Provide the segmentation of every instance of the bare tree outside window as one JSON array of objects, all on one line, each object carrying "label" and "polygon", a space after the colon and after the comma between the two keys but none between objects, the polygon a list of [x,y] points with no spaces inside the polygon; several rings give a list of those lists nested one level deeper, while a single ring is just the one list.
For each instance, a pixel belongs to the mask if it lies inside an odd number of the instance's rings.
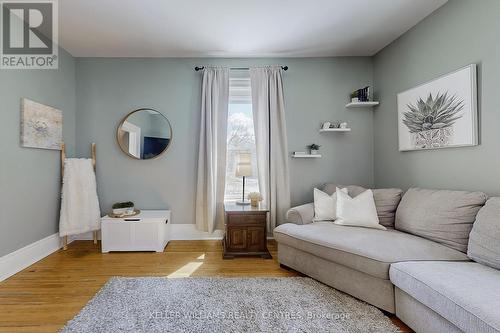
[{"label": "bare tree outside window", "polygon": [[226,172],[225,201],[234,201],[241,200],[242,194],[242,178],[235,175],[239,152],[250,152],[252,157],[252,176],[246,178],[245,196],[251,192],[259,192],[256,162],[256,152],[254,128],[252,110],[250,84],[250,80],[247,73],[237,73],[236,77],[232,76],[230,82],[230,99],[228,115],[227,142],[227,163]]}]

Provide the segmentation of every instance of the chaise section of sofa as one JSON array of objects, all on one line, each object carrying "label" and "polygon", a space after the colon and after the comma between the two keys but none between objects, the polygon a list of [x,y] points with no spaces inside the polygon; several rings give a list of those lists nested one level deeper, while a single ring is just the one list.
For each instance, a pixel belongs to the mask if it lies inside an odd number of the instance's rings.
[{"label": "chaise section of sofa", "polygon": [[391,265],[390,272],[391,282],[395,284],[396,315],[417,332],[473,332],[500,333],[500,198],[489,198],[485,205],[479,210],[469,236],[468,249],[467,255],[476,262],[461,263],[453,262],[407,262]]},{"label": "chaise section of sofa", "polygon": [[[417,332],[467,332],[500,333],[500,271],[474,262],[402,262],[391,265],[390,272],[391,281],[396,287],[396,315]],[[424,320],[424,318],[433,318],[433,320]]]},{"label": "chaise section of sofa", "polygon": [[278,259],[280,263],[304,273],[335,288],[355,296],[391,313],[395,313],[394,300],[394,289],[389,279],[389,268],[392,263],[417,260],[436,260],[467,261],[468,257],[463,253],[426,239],[408,234],[395,230],[386,231],[366,228],[341,226],[328,222],[316,222],[304,225],[298,225],[290,223],[279,226],[274,231],[274,236],[278,244]]}]

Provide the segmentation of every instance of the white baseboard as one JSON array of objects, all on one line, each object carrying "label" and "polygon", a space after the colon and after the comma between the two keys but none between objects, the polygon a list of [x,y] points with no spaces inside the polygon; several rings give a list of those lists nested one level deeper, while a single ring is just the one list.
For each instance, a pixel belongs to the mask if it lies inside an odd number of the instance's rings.
[{"label": "white baseboard", "polygon": [[[171,236],[170,240],[219,240],[223,238],[224,230],[216,230],[211,234],[197,230],[195,224],[171,224]],[[93,233],[91,232],[80,234],[81,235],[70,236],[70,240],[93,240]],[[273,240],[275,238],[272,236],[268,236],[267,239]],[[98,239],[101,240],[101,235],[99,230],[98,235]]]},{"label": "white baseboard", "polygon": [[[73,235],[69,236],[69,241],[78,240],[93,240],[93,232],[91,231],[92,232],[82,233],[84,234]],[[97,238],[100,240],[101,238],[101,233],[99,229]]]},{"label": "white baseboard", "polygon": [[170,228],[171,236],[170,240],[206,240],[223,239],[223,230],[216,230],[211,234],[207,232],[203,232],[198,230],[194,224],[171,224]]},{"label": "white baseboard", "polygon": [[[216,230],[211,234],[207,232],[204,232],[197,230],[195,224],[170,224],[170,240],[213,240],[222,239],[223,235],[223,230]],[[73,236],[71,236],[71,240],[93,240],[93,236],[92,232],[82,234]],[[100,239],[100,231],[98,234],[98,239]]]},{"label": "white baseboard", "polygon": [[0,257],[0,281],[2,281],[26,268],[61,248],[62,247],[60,238],[58,233],[54,234],[35,242],[4,256]]}]

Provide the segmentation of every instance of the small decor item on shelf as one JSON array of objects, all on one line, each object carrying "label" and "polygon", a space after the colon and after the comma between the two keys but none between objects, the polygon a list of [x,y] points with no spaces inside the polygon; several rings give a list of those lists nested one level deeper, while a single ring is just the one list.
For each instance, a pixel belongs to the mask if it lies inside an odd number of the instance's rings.
[{"label": "small decor item on shelf", "polygon": [[119,202],[112,205],[113,213],[115,215],[122,215],[122,216],[134,214],[134,203],[129,201],[127,202]]},{"label": "small decor item on shelf", "polygon": [[348,128],[348,124],[347,122],[344,122],[340,123],[340,128],[342,129],[346,129]]},{"label": "small decor item on shelf", "polygon": [[357,90],[355,91],[354,91],[350,94],[351,100],[352,103],[356,103],[359,102],[358,94],[358,90]]},{"label": "small decor item on shelf", "polygon": [[324,122],[322,126],[322,129],[329,129],[331,125],[331,123],[329,122]]},{"label": "small decor item on shelf", "polygon": [[302,155],[307,155],[307,153],[303,151],[297,151],[293,152],[294,157],[295,156]]},{"label": "small decor item on shelf", "polygon": [[314,155],[318,154],[319,150],[319,148],[322,146],[313,143],[313,144],[307,146],[310,150],[310,154],[313,155]]},{"label": "small decor item on shelf", "polygon": [[366,87],[359,89],[351,93],[350,98],[351,96],[351,102],[353,103],[362,102],[366,102],[370,101],[370,88],[371,87],[367,86]]},{"label": "small decor item on shelf", "polygon": [[340,126],[340,122],[338,121],[333,121],[330,126],[330,128],[339,128]]},{"label": "small decor item on shelf", "polygon": [[250,192],[248,195],[248,199],[250,200],[252,208],[253,207],[257,207],[259,206],[259,202],[262,201],[262,197],[260,193],[258,192]]}]

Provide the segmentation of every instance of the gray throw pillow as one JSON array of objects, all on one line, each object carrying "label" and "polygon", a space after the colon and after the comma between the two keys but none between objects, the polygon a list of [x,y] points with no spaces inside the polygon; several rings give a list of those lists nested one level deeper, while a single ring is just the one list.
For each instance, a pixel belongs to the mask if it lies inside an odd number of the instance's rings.
[{"label": "gray throw pillow", "polygon": [[386,227],[390,228],[394,228],[395,222],[395,216],[397,208],[401,200],[403,191],[401,189],[391,188],[385,189],[373,189],[374,199],[380,224]]},{"label": "gray throw pillow", "polygon": [[467,255],[475,261],[500,270],[500,198],[498,197],[488,199],[484,207],[480,209],[478,213],[470,235]]},{"label": "gray throw pillow", "polygon": [[[403,193],[401,189],[389,188],[391,189],[372,189],[378,217],[380,224],[388,228],[394,228],[395,220],[395,213]],[[345,186],[333,184],[327,184],[323,186],[323,191],[330,195],[335,192],[336,187],[343,188],[347,187],[348,193],[352,198],[366,191],[366,188],[360,186],[354,185]]]},{"label": "gray throw pillow", "polygon": [[439,190],[434,190],[415,188],[411,188],[404,195],[398,207],[396,214],[395,229],[410,233],[442,244],[462,252],[467,252],[467,247],[469,234],[477,214],[480,209],[485,203],[487,199],[486,193],[478,192]]}]

